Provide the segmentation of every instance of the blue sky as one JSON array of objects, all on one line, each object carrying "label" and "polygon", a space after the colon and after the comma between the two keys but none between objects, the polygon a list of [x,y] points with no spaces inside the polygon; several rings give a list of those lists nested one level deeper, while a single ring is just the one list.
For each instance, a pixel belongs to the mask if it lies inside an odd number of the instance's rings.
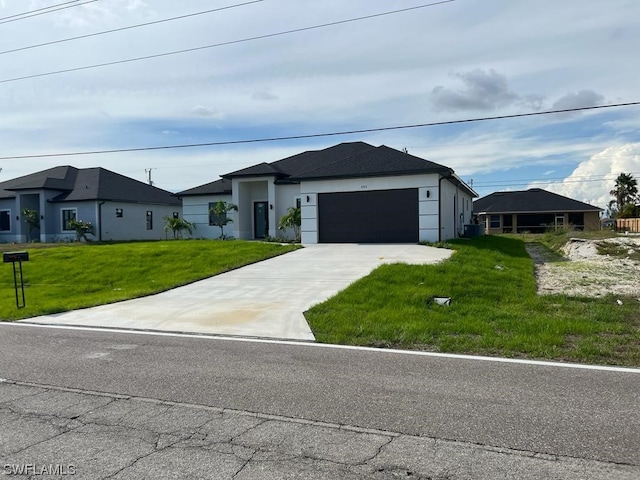
[{"label": "blue sky", "polygon": [[[12,22],[6,17],[64,2],[60,0],[0,0],[0,137],[1,157],[255,139],[439,122],[639,101],[637,53],[640,49],[640,2],[633,0],[588,1],[457,0],[429,7],[426,1],[265,0],[179,20],[10,53],[3,51],[244,3],[240,1],[99,0]],[[543,187],[604,208],[615,177],[622,171],[640,176],[640,106],[591,111],[288,141],[113,154],[0,160],[0,181],[58,165],[101,166],[143,181],[149,168],[156,186],[176,192],[217,179],[222,174],[256,163],[274,161],[305,150],[324,148],[343,141],[365,141],[375,145],[384,144],[451,167],[481,195],[497,191]],[[223,43],[238,43],[152,59],[9,82],[13,78]],[[240,40],[419,6],[423,8],[251,41]]]}]

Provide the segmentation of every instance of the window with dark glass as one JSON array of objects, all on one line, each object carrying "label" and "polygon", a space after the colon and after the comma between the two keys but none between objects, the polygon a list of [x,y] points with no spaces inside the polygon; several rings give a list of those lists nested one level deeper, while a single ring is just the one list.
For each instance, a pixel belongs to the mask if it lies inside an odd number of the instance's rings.
[{"label": "window with dark glass", "polygon": [[123,209],[121,208],[116,208],[115,210],[117,219],[118,218],[122,218],[123,216]]},{"label": "window with dark glass", "polygon": [[11,229],[11,225],[10,221],[11,211],[9,210],[0,210],[0,231],[10,231]]},{"label": "window with dark glass", "polygon": [[152,230],[153,228],[153,212],[151,211],[146,211],[146,229],[148,230]]},{"label": "window with dark glass", "polygon": [[61,209],[62,219],[62,231],[75,231],[69,224],[70,221],[76,219],[76,214],[77,210],[75,209]]}]

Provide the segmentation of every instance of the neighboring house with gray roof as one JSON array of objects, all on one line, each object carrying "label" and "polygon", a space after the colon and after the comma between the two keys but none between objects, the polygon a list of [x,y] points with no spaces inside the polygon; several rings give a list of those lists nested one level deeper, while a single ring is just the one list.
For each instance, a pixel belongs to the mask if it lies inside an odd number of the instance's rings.
[{"label": "neighboring house with gray roof", "polygon": [[458,177],[451,168],[384,146],[375,147],[363,142],[349,142],[320,150],[308,151],[270,163],[261,163],[223,175],[221,180],[178,193],[183,200],[185,219],[198,223],[198,229],[211,203],[220,199],[236,204],[238,209],[231,227],[236,238],[255,239],[282,235],[277,228],[279,220],[290,207],[300,206],[302,215],[302,243],[368,243],[438,241],[460,236],[472,218],[472,199],[478,195]]},{"label": "neighboring house with gray roof", "polygon": [[513,233],[529,232],[534,233],[542,233],[546,231],[568,228],[578,230],[596,230],[600,228],[600,213],[603,209],[554,193],[538,188],[534,188],[524,191],[514,191],[496,192],[475,201],[473,205],[473,210],[486,234]]},{"label": "neighboring house with gray roof", "polygon": [[[76,237],[68,223],[71,218],[93,223],[94,229],[93,240],[148,240],[165,238],[163,216],[181,216],[181,201],[169,192],[99,167],[79,169],[71,166],[59,166],[0,183],[0,242],[22,242],[37,240],[45,242],[70,240]],[[36,210],[40,218],[40,227],[32,231],[29,239],[28,226],[22,215],[24,209]]]}]

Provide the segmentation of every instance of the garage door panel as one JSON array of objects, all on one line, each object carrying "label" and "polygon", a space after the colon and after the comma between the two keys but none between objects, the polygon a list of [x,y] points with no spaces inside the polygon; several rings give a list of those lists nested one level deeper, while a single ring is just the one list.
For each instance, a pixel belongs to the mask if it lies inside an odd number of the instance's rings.
[{"label": "garage door panel", "polygon": [[322,193],[318,197],[318,212],[319,242],[324,243],[385,243],[418,242],[418,189],[400,189],[379,191]]}]

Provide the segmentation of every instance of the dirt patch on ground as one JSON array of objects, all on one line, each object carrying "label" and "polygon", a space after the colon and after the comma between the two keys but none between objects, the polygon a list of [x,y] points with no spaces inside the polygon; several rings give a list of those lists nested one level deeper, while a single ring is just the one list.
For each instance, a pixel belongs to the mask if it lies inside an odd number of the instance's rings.
[{"label": "dirt patch on ground", "polygon": [[[539,294],[564,294],[575,296],[599,297],[609,294],[632,296],[640,299],[640,262],[637,258],[640,251],[640,237],[617,237],[600,240],[571,239],[563,248],[564,257],[560,259],[540,244],[530,243],[526,247],[535,264],[535,272]],[[615,251],[617,255],[599,254],[603,251]]]}]

